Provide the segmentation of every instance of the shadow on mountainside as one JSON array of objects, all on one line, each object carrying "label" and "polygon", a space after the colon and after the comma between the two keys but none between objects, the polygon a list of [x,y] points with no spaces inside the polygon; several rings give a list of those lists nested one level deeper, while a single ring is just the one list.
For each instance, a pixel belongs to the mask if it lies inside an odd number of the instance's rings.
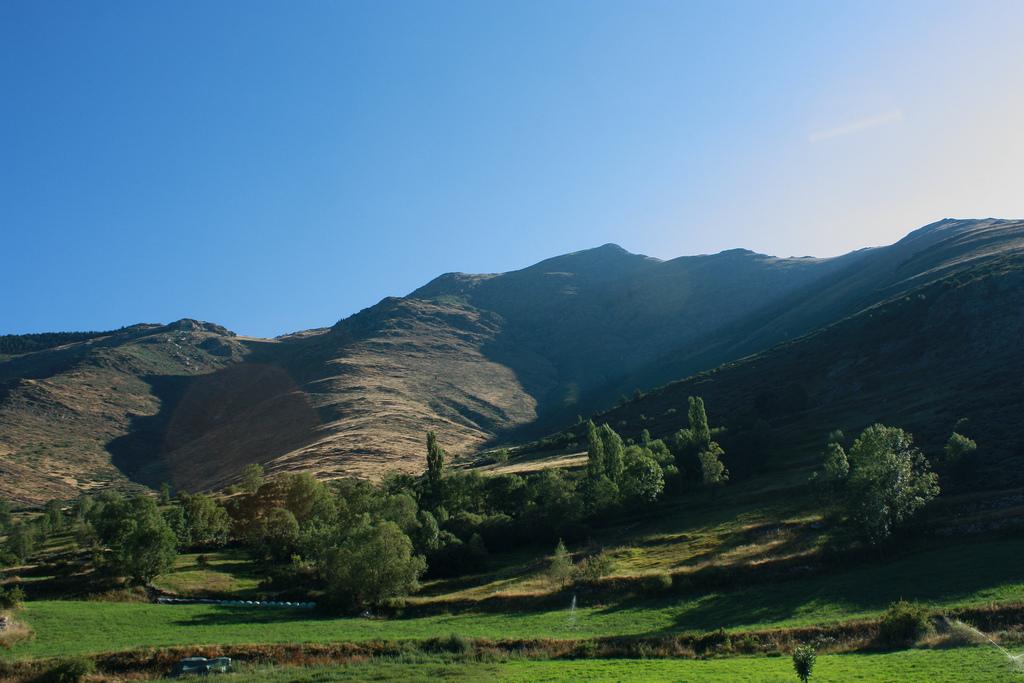
[{"label": "shadow on mountainside", "polygon": [[196,491],[225,484],[249,463],[266,463],[308,443],[322,421],[306,395],[298,389],[288,373],[275,365],[245,362],[209,374],[194,376],[143,376],[160,402],[160,411],[153,416],[132,416],[129,433],[112,440],[106,446],[114,465],[132,480],[153,487],[167,481],[180,490]]}]

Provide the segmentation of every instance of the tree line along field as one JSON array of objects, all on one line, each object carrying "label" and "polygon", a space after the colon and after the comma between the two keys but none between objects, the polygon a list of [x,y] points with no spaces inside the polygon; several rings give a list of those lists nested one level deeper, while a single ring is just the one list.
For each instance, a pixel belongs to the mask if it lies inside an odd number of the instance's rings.
[{"label": "tree line along field", "polygon": [[[944,680],[940,668],[976,668],[982,681],[1013,674],[995,648],[948,638],[935,630],[947,617],[976,623],[1005,645],[1019,643],[1024,581],[1019,571],[1024,545],[1012,506],[991,503],[1021,495],[961,485],[969,469],[939,466],[925,485],[950,482],[949,492],[914,509],[879,538],[876,519],[866,532],[848,520],[862,508],[840,508],[827,498],[843,499],[844,474],[828,473],[846,453],[837,436],[802,472],[756,474],[731,481],[702,407],[673,447],[649,439],[623,440],[609,428],[592,426],[586,466],[565,472],[543,470],[520,479],[446,470],[443,450],[430,441],[427,475],[373,485],[349,482],[332,489],[306,476],[264,481],[261,476],[219,496],[162,495],[160,501],[111,497],[66,509],[16,515],[3,540],[7,549],[31,526],[45,530],[24,560],[4,570],[5,585],[22,588],[29,598],[8,613],[31,632],[0,649],[0,662],[26,677],[64,656],[87,656],[109,674],[128,661],[138,675],[157,676],[163,671],[151,663],[194,650],[232,655],[256,667],[280,659],[296,665],[333,661],[341,666],[309,673],[318,680],[405,677],[434,666],[450,667],[452,677],[534,680],[564,678],[569,669],[585,681],[634,677],[641,666],[650,680],[794,680],[790,652],[803,642],[819,649],[815,680],[895,680]],[[171,595],[246,600],[314,598],[322,607],[314,611],[241,605],[153,604],[139,585]],[[878,641],[892,604],[902,599],[919,604],[921,632],[901,643]],[[899,460],[908,440],[899,430],[874,432],[896,467],[928,467],[918,452]],[[514,515],[488,511],[476,497],[509,499],[508,485],[525,486],[526,506]],[[382,559],[399,586],[353,588],[359,572]],[[531,543],[514,537],[556,519],[566,510],[579,517]],[[281,681],[301,670],[254,668],[246,676]],[[560,495],[553,510],[530,503],[530,487]],[[852,445],[846,471],[858,471],[860,439]],[[972,533],[942,533],[966,524],[977,526]],[[606,497],[599,508],[588,497],[596,490]],[[513,536],[505,547],[493,534]]]}]

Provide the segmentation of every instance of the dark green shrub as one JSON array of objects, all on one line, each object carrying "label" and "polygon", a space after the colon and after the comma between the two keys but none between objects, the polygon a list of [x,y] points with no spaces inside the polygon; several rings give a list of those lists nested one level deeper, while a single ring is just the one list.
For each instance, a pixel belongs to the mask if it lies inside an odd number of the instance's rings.
[{"label": "dark green shrub", "polygon": [[794,669],[799,679],[804,683],[806,683],[811,677],[816,660],[816,652],[814,646],[809,644],[805,644],[797,647],[793,653],[792,658]]},{"label": "dark green shrub", "polygon": [[12,609],[18,607],[25,599],[25,591],[17,585],[7,589],[0,587],[0,608],[5,609]]},{"label": "dark green shrub", "polygon": [[452,632],[448,637],[434,639],[428,642],[428,650],[464,655],[473,652],[473,640]]},{"label": "dark green shrub", "polygon": [[610,574],[614,567],[614,562],[611,555],[603,551],[583,559],[576,567],[577,580],[586,583],[595,583],[600,579]]},{"label": "dark green shrub", "polygon": [[879,640],[882,644],[893,647],[911,645],[927,632],[930,624],[927,611],[923,606],[902,600],[891,604],[883,616],[879,626]]},{"label": "dark green shrub", "polygon": [[646,595],[661,595],[672,589],[672,578],[669,574],[663,573],[659,573],[644,578],[641,584],[641,591]]},{"label": "dark green shrub", "polygon": [[45,683],[77,683],[89,675],[95,672],[95,665],[93,661],[84,657],[73,657],[62,660],[51,669],[45,673],[41,680]]}]

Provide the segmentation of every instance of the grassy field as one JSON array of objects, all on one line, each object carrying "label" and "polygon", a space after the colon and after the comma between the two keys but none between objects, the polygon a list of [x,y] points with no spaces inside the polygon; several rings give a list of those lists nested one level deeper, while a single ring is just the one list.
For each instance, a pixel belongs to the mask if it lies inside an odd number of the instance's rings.
[{"label": "grassy field", "polygon": [[847,572],[684,599],[665,598],[589,606],[584,599],[573,613],[568,608],[546,611],[444,614],[403,619],[330,618],[303,611],[222,606],[70,601],[35,601],[26,603],[20,615],[35,631],[35,638],[0,655],[9,658],[48,657],[63,654],[105,652],[172,645],[327,642],[420,639],[455,633],[468,637],[496,639],[572,639],[616,635],[646,635],[724,629],[737,631],[831,623],[879,614],[891,602],[900,598],[921,600],[937,608],[1024,601],[1024,579],[1017,570],[1024,551],[1023,540],[1003,540],[923,552],[887,564],[853,568]]},{"label": "grassy field", "polygon": [[[250,598],[255,595],[260,579],[252,573],[252,566],[246,554],[238,551],[217,552],[184,554],[178,556],[174,569],[153,581],[153,587],[167,592],[183,596],[205,596],[225,594],[242,599]],[[199,562],[200,557],[206,558],[204,563]]]},{"label": "grassy field", "polygon": [[[735,657],[726,659],[692,660],[630,660],[512,661],[497,663],[430,663],[372,662],[332,667],[263,669],[253,668],[225,678],[282,683],[349,681],[493,681],[513,682],[642,680],[647,682],[764,683],[791,683],[796,680],[789,657]],[[941,650],[916,650],[879,654],[826,655],[819,657],[813,676],[815,683],[846,682],[957,683],[968,680],[978,683],[1024,681],[1024,675],[1012,669],[1005,657],[990,648],[971,647]]]}]

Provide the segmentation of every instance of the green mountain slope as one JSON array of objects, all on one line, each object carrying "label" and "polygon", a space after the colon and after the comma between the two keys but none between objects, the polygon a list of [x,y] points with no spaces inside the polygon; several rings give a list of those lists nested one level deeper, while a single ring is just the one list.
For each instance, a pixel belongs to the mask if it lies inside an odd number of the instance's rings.
[{"label": "green mountain slope", "polygon": [[[967,418],[960,428],[980,441],[984,469],[994,486],[1018,485],[1023,479],[1015,465],[1024,449],[1024,427],[1017,418],[1024,403],[1024,343],[1024,233],[1021,223],[993,222],[977,225],[947,222],[914,234],[891,249],[893,253],[848,276],[872,284],[877,303],[804,336],[669,385],[607,413],[604,418],[636,430],[646,427],[656,434],[668,434],[682,426],[684,412],[674,411],[691,395],[703,395],[716,420],[740,432],[761,419],[775,428],[778,442],[790,445],[806,442],[822,445],[829,430],[840,427],[850,434],[876,421],[904,426],[914,432],[926,450],[935,456],[959,419]],[[842,280],[822,288],[819,301],[804,302],[806,308],[819,308],[844,296],[852,307],[864,305],[863,291]],[[739,469],[765,466],[762,450],[740,447],[729,456]],[[783,467],[788,462],[784,451],[777,454]]]}]

